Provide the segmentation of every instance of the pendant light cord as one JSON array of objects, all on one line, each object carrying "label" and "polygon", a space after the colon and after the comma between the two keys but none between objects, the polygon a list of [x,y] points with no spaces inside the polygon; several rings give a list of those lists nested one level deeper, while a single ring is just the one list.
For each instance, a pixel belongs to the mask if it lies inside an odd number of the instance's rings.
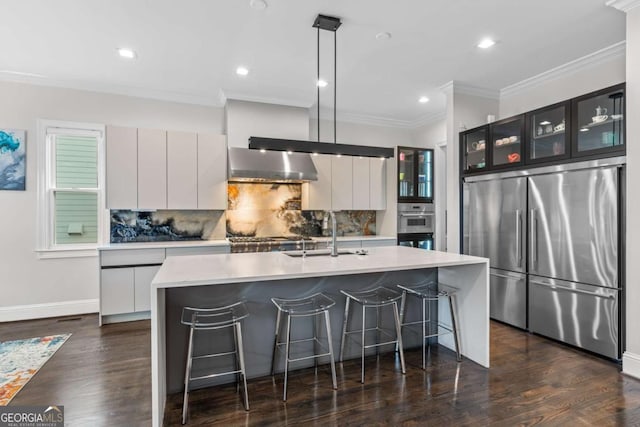
[{"label": "pendant light cord", "polygon": [[337,29],[334,33],[334,106],[333,111],[334,115],[333,120],[334,118],[334,144],[337,143],[337,121],[336,119],[337,115],[336,111],[337,99]]},{"label": "pendant light cord", "polygon": [[320,78],[320,28],[318,25],[317,32],[317,78],[316,82],[317,90],[317,141],[320,142],[320,88],[319,84]]}]

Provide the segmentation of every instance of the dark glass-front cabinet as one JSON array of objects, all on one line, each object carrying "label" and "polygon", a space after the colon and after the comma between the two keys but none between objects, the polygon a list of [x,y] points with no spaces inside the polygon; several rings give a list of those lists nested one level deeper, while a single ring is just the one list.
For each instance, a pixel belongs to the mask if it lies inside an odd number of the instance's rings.
[{"label": "dark glass-front cabinet", "polygon": [[432,233],[417,234],[398,234],[398,246],[403,246],[416,248],[428,250],[434,250],[434,239]]},{"label": "dark glass-front cabinet", "polygon": [[489,151],[487,148],[488,132],[488,126],[484,126],[479,128],[471,130],[463,134],[462,133],[461,142],[462,150],[461,154],[462,160],[462,166],[461,166],[463,173],[471,173],[483,171],[487,169],[488,161],[488,157],[487,155]]},{"label": "dark glass-front cabinet", "polygon": [[529,164],[565,159],[570,156],[570,135],[569,131],[570,113],[570,102],[564,102],[533,111],[526,114],[526,138],[529,143],[525,145],[526,149],[526,163]]},{"label": "dark glass-front cabinet", "polygon": [[574,99],[572,103],[573,119],[573,127],[572,156],[586,156],[603,154],[609,152],[623,152],[625,148],[625,123],[624,119],[625,111],[625,96],[624,85],[619,85]]},{"label": "dark glass-front cabinet", "polygon": [[398,147],[398,202],[433,202],[433,190],[434,186],[433,181],[434,176],[433,169],[434,157],[432,149],[420,149],[405,147]]},{"label": "dark glass-front cabinet", "polygon": [[530,166],[539,166],[624,155],[626,151],[625,118],[625,85],[624,83],[555,104],[465,131],[460,133],[460,169],[462,175],[524,168]]},{"label": "dark glass-front cabinet", "polygon": [[524,132],[524,115],[514,117],[493,123],[489,126],[491,146],[491,169],[497,169],[506,168],[516,166],[523,163]]}]

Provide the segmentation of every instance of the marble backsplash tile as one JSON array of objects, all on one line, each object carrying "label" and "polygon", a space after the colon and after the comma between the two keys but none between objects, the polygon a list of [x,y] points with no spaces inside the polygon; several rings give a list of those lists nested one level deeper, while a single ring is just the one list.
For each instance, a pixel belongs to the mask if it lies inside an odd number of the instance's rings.
[{"label": "marble backsplash tile", "polygon": [[110,243],[140,242],[223,239],[225,235],[224,211],[198,210],[169,210],[147,211],[112,210],[110,214]]},{"label": "marble backsplash tile", "polygon": [[[330,234],[330,223],[326,211],[301,211],[301,184],[279,183],[233,183],[228,185],[228,203],[229,209],[226,213],[226,228],[228,236],[248,236],[265,237],[297,235],[320,236]],[[375,211],[343,211],[337,213],[338,235],[374,235],[376,230]]]},{"label": "marble backsplash tile", "polygon": [[[137,211],[127,210],[111,210],[110,243],[221,239],[227,236],[245,236],[268,237],[298,235],[317,236],[330,235],[331,222],[328,213],[324,211],[301,211],[302,184],[280,183],[231,183],[228,187],[228,211],[178,210]],[[339,236],[376,235],[376,211],[342,211],[336,213]]]}]

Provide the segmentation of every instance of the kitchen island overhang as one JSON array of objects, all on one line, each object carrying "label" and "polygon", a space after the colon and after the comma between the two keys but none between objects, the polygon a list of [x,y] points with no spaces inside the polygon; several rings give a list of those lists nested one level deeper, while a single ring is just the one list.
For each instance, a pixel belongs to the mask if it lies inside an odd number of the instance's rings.
[{"label": "kitchen island overhang", "polygon": [[[168,257],[152,283],[152,385],[153,425],[161,425],[167,392],[176,392],[184,373],[183,359],[185,328],[179,324],[179,312],[184,304],[210,306],[221,305],[235,299],[246,301],[251,313],[244,326],[248,378],[266,375],[270,366],[276,311],[268,298],[273,297],[296,297],[315,292],[324,292],[337,301],[331,312],[334,343],[339,342],[344,303],[344,298],[339,293],[339,289],[363,289],[380,285],[393,287],[397,284],[423,283],[437,277],[439,282],[460,288],[457,299],[462,354],[467,358],[485,367],[489,368],[489,267],[487,259],[462,255],[403,247],[370,248],[366,255],[319,256],[302,258],[288,256],[284,253],[252,253]],[[453,350],[453,339],[444,335],[438,342]],[[443,305],[442,315],[447,317],[447,311]]]}]

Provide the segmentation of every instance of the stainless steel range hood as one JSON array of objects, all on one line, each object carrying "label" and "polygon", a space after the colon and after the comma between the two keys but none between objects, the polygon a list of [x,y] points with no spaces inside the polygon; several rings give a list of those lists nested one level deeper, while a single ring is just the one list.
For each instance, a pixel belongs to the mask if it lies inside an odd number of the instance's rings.
[{"label": "stainless steel range hood", "polygon": [[228,181],[252,181],[275,182],[294,182],[317,181],[317,171],[309,154],[294,153],[252,150],[238,147],[228,147]]}]

